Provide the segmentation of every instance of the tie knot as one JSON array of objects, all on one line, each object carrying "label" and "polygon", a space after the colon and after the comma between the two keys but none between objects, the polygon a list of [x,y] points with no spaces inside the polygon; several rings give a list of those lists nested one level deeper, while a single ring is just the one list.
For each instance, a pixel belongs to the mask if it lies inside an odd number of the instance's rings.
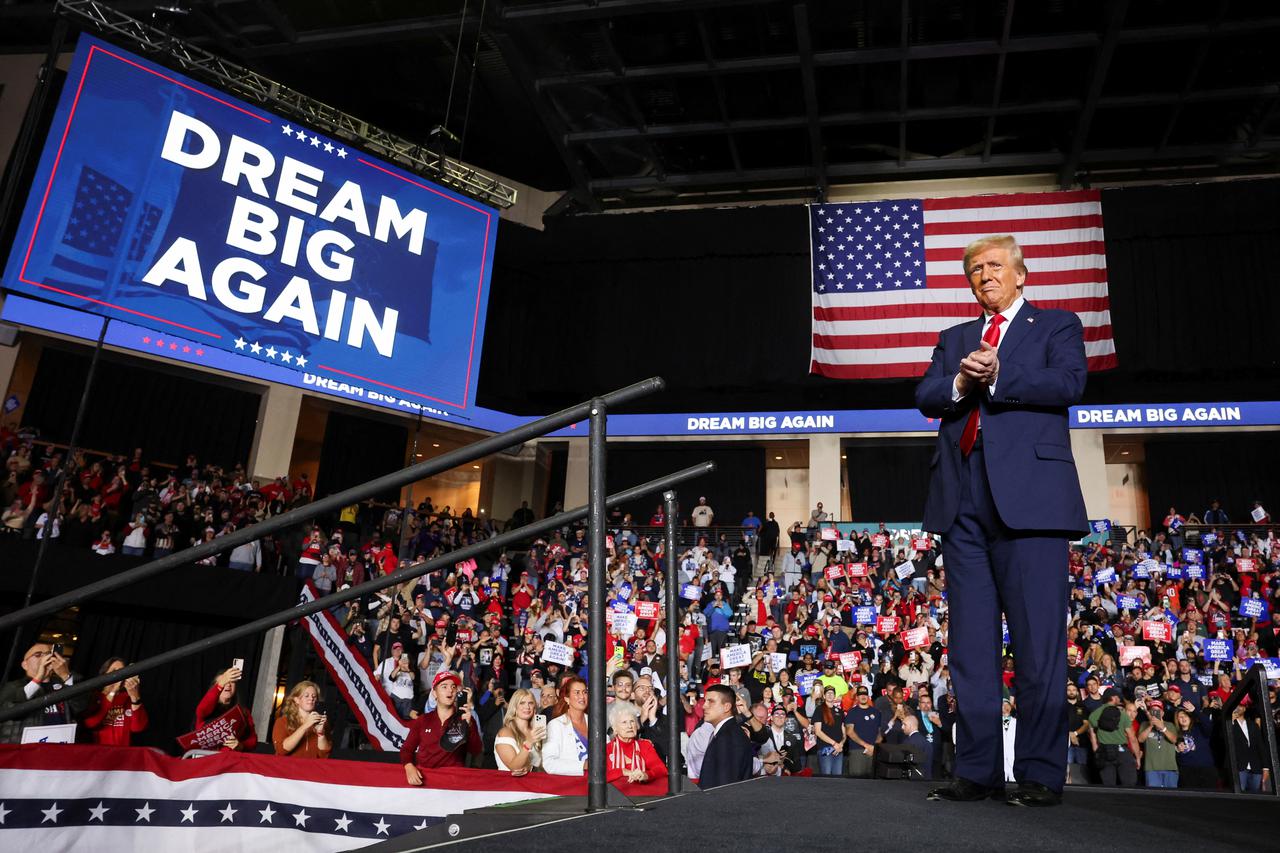
[{"label": "tie knot", "polygon": [[997,327],[1006,320],[1001,313],[997,313],[993,315],[991,322],[993,327]]}]

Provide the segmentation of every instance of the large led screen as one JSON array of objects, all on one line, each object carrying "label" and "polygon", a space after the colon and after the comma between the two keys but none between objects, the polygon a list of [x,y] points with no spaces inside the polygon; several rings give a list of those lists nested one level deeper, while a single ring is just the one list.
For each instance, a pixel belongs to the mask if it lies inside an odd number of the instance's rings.
[{"label": "large led screen", "polygon": [[463,412],[474,402],[497,220],[496,211],[325,136],[91,37],[81,36],[4,273],[3,287],[119,319],[263,362]]}]

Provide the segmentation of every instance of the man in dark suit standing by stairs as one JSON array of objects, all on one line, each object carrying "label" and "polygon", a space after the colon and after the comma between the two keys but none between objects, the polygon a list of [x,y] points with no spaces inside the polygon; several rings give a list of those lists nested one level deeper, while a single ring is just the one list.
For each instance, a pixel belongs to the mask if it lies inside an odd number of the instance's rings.
[{"label": "man in dark suit standing by stairs", "polygon": [[737,721],[734,713],[735,695],[731,689],[722,685],[714,685],[707,688],[704,705],[704,720],[712,725],[715,729],[703,759],[698,785],[704,790],[749,779],[752,775],[753,747]]}]

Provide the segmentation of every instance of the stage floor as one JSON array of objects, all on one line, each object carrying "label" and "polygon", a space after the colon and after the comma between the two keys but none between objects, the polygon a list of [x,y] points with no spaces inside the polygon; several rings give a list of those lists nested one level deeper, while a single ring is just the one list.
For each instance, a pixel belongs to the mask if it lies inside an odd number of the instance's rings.
[{"label": "stage floor", "polygon": [[1073,851],[1121,848],[1232,851],[1280,848],[1280,800],[1272,797],[1126,789],[1068,788],[1062,807],[1034,809],[1018,808],[995,801],[959,804],[926,801],[925,795],[933,783],[790,778],[755,780],[710,791],[653,801],[640,808],[582,815],[580,802],[557,813],[527,810],[533,826],[428,847],[428,839],[404,836],[366,851],[445,849],[478,853],[504,853],[592,849],[620,853],[651,853],[669,850],[799,851],[848,849],[933,849],[976,851]]}]

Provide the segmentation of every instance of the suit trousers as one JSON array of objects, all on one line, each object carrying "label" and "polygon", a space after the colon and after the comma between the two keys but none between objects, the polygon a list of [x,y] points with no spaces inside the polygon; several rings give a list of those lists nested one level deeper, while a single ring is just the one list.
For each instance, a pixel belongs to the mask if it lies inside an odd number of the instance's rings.
[{"label": "suit trousers", "polygon": [[962,463],[960,511],[942,540],[950,619],[948,661],[957,701],[955,776],[988,787],[1004,786],[1001,710],[1002,692],[1002,610],[1007,620],[1016,673],[1013,687],[1018,721],[1015,744],[1014,777],[1021,782],[1035,782],[1061,792],[1066,774],[1066,631],[1068,554],[1066,536],[1055,531],[1011,530],[1002,523],[993,499],[987,475],[987,464],[1000,464],[999,458],[988,459],[980,441]]}]

